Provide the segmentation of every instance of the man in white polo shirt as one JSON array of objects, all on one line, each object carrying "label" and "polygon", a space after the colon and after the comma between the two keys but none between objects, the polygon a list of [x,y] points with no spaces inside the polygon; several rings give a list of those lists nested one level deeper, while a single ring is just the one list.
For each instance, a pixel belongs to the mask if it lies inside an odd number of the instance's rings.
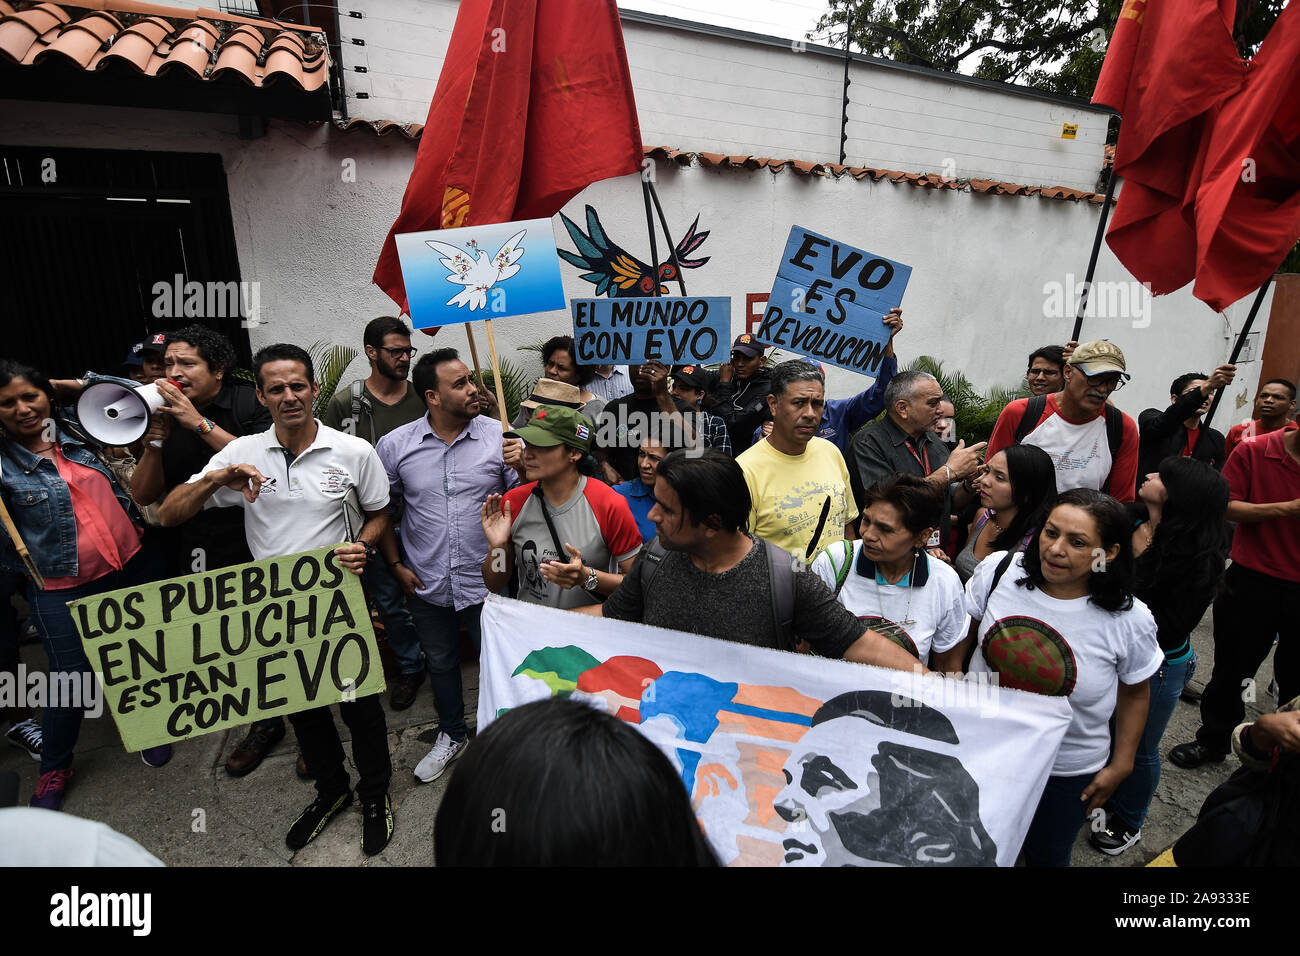
[{"label": "man in white polo shirt", "polygon": [[[319,393],[309,355],[296,345],[280,344],[264,347],[254,358],[258,400],[272,413],[272,429],[234,439],[213,457],[205,469],[172,491],[158,511],[164,527],[182,523],[205,507],[242,506],[249,549],[257,561],[347,542],[335,550],[340,566],[360,575],[388,526],[389,483],[384,468],[373,448],[364,440],[327,427],[313,417],[311,408]],[[360,778],[357,788],[363,807],[363,850],[368,856],[380,852],[392,838],[393,822],[388,787],[391,776],[386,720],[378,694],[339,703],[340,713],[352,734],[352,754]],[[341,742],[327,705],[290,715],[306,765],[316,782],[317,798],[295,821],[285,840],[296,851],[318,836],[332,818],[352,804],[353,797]]]}]

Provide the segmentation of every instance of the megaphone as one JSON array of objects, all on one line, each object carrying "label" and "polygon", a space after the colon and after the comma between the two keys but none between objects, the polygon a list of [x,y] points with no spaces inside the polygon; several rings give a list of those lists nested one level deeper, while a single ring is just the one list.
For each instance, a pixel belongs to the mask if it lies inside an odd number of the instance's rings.
[{"label": "megaphone", "polygon": [[97,441],[110,446],[125,446],[140,440],[149,429],[151,417],[166,401],[155,384],[141,385],[128,384],[122,379],[96,382],[83,390],[76,406],[77,416],[86,432]]}]

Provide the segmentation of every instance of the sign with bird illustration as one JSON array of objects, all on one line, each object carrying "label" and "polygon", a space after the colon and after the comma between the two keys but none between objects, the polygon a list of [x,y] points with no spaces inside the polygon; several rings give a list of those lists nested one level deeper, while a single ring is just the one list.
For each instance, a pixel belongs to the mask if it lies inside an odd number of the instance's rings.
[{"label": "sign with bird illustration", "polygon": [[585,234],[580,227],[561,213],[560,217],[577,251],[560,250],[559,254],[565,261],[584,271],[580,278],[596,285],[596,296],[623,297],[652,297],[670,294],[667,283],[680,281],[683,270],[698,268],[708,262],[711,257],[689,258],[704,242],[710,232],[697,232],[699,220],[698,215],[684,236],[673,248],[673,254],[659,264],[656,283],[655,267],[639,259],[609,239],[594,208],[587,204],[585,211],[587,230]]},{"label": "sign with bird illustration", "polygon": [[397,235],[396,242],[413,325],[417,328],[430,328],[449,324],[562,309],[566,305],[551,223],[548,218]]}]

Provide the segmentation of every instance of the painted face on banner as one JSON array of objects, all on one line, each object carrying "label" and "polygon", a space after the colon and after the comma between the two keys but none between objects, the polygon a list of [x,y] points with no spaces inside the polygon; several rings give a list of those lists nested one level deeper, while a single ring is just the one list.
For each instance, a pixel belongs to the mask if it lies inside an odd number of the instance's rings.
[{"label": "painted face on banner", "polygon": [[952,728],[941,712],[913,700],[907,703],[917,710],[907,718],[913,733],[887,728],[860,714],[847,714],[817,723],[794,746],[784,768],[787,784],[774,801],[776,812],[789,823],[783,844],[787,866],[930,865],[994,865],[997,849],[980,820],[978,785],[955,756],[937,751],[950,749],[937,738]]}]

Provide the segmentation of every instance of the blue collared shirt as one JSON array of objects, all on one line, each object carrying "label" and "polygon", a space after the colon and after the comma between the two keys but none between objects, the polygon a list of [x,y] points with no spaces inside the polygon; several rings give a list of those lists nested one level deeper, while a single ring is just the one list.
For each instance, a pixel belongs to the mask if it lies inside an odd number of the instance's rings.
[{"label": "blue collared shirt", "polygon": [[613,490],[621,495],[626,499],[644,543],[657,537],[657,525],[647,517],[655,503],[653,487],[645,485],[639,477],[613,486]]},{"label": "blue collared shirt", "polygon": [[388,475],[392,500],[402,499],[402,541],[407,565],[425,585],[416,594],[430,603],[459,610],[482,602],[488,593],[482,579],[481,565],[489,550],[481,522],[481,508],[488,494],[503,493],[517,484],[517,474],[503,462],[501,423],[484,416],[476,416],[449,445],[434,432],[426,415],[383,436],[375,447]]}]

